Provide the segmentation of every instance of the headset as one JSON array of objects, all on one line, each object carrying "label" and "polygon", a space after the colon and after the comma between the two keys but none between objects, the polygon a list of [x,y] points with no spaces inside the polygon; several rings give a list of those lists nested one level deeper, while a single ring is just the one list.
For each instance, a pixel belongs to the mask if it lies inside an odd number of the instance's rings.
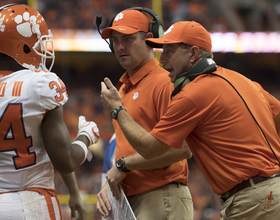
[{"label": "headset", "polygon": [[[152,33],[154,38],[160,38],[163,36],[164,32],[162,22],[159,16],[152,10],[148,8],[142,7],[132,7],[124,10],[137,10],[139,11],[148,13],[152,18],[152,22],[149,25],[149,32],[151,32]],[[102,15],[100,14],[99,13],[96,17],[96,23],[97,29],[100,35],[101,35],[100,29],[99,28],[102,21]],[[114,54],[113,43],[110,37],[109,42],[105,39],[105,40],[109,46],[109,47]],[[111,21],[109,27],[111,27],[115,18],[115,16]]]},{"label": "headset", "polygon": [[183,87],[183,86],[192,81],[198,76],[204,74],[211,74],[219,77],[223,79],[230,84],[230,85],[237,93],[242,100],[250,114],[256,123],[264,137],[269,147],[280,165],[280,161],[268,140],[263,130],[251,111],[245,100],[242,96],[230,81],[225,78],[224,77],[214,73],[212,72],[216,71],[216,63],[210,58],[203,58],[194,66],[187,72],[184,72],[180,74],[176,77],[174,85],[174,89],[171,95],[171,100],[174,95],[175,95],[179,93]]},{"label": "headset", "polygon": [[209,58],[203,58],[194,66],[187,72],[184,72],[178,75],[175,80],[174,85],[174,89],[171,95],[171,100],[173,96],[180,92],[185,82],[188,83],[195,79],[198,75],[210,73],[216,71],[216,64],[213,59]]}]

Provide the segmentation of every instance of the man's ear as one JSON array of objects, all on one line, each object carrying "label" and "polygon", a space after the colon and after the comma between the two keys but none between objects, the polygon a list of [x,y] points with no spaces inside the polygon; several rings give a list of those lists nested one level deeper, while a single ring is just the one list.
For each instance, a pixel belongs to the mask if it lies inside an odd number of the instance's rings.
[{"label": "man's ear", "polygon": [[192,46],[190,50],[191,54],[190,59],[190,61],[193,65],[193,63],[197,62],[198,59],[200,59],[200,54],[199,47],[195,46]]},{"label": "man's ear", "polygon": [[[145,37],[145,39],[149,38],[153,38],[153,33],[149,32],[148,32]],[[146,44],[146,47],[151,48],[153,47],[151,47]]]},{"label": "man's ear", "polygon": [[148,32],[146,35],[146,39],[149,38],[153,38],[154,37],[152,32]]}]

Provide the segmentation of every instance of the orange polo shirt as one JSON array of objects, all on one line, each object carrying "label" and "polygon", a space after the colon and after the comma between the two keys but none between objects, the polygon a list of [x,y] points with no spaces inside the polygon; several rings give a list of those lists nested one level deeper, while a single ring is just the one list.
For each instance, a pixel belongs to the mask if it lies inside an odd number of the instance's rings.
[{"label": "orange polo shirt", "polygon": [[[157,58],[151,60],[129,79],[127,72],[119,79],[119,89],[122,99],[122,103],[131,117],[145,129],[150,132],[160,119],[165,112],[170,101],[170,96],[173,89],[173,85],[170,81],[167,71],[160,67]],[[171,165],[160,169],[144,170],[131,170],[126,177],[121,183],[122,188],[127,196],[136,195],[162,186],[174,181],[187,185],[188,181],[188,173],[187,160],[182,160]],[[113,124],[116,135],[116,142],[117,142],[115,159],[137,153],[126,139],[117,122],[113,119]]]},{"label": "orange polo shirt", "polygon": [[[237,92],[223,79],[214,75],[209,74],[199,76],[183,88],[181,92],[174,96],[166,113],[151,132],[153,136],[171,146],[177,148],[182,144],[184,139],[187,141],[195,159],[215,194],[221,195],[231,189],[236,185],[256,175],[267,177],[279,171],[280,169],[279,165],[259,128]],[[261,86],[238,73],[218,66],[215,73],[222,76],[229,80],[243,97],[260,126],[264,132],[270,144],[277,155],[280,159],[280,140],[277,134],[275,126],[274,119],[280,111],[280,102],[264,90]]]}]

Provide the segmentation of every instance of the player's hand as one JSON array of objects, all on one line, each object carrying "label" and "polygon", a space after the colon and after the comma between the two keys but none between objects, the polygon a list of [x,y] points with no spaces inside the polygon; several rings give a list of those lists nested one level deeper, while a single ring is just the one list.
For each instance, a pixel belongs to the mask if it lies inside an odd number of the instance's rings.
[{"label": "player's hand", "polygon": [[84,116],[80,116],[79,119],[78,128],[78,132],[77,137],[81,135],[86,135],[90,142],[90,145],[97,143],[99,138],[99,130],[96,124],[92,121],[88,122],[86,121]]},{"label": "player's hand", "polygon": [[107,195],[108,186],[108,182],[106,182],[106,183],[101,190],[97,195],[97,209],[104,218],[110,217],[109,216],[109,214],[111,210],[111,206]]},{"label": "player's hand", "polygon": [[104,78],[104,82],[101,82],[101,100],[105,108],[111,111],[121,105],[121,97],[118,91],[114,86],[108,77]]},{"label": "player's hand", "polygon": [[127,175],[127,173],[121,171],[116,168],[116,166],[113,166],[106,174],[106,178],[111,189],[113,196],[118,200],[121,196],[120,187],[119,189],[119,184]]},{"label": "player's hand", "polygon": [[[70,194],[69,202],[69,206],[71,210],[71,220],[84,220],[85,218],[85,208],[83,203],[79,195],[75,196]],[[76,216],[76,212],[78,212],[78,217]]]}]

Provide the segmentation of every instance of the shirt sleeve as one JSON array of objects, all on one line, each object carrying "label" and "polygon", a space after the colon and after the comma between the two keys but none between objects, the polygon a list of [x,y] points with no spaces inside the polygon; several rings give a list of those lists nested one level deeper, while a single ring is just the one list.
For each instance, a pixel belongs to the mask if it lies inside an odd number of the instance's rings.
[{"label": "shirt sleeve", "polygon": [[186,97],[176,97],[169,106],[165,115],[161,119],[151,132],[152,135],[170,146],[176,148],[181,148],[184,140],[192,130],[196,127],[200,120],[201,113],[195,104]]},{"label": "shirt sleeve", "polygon": [[166,113],[167,109],[167,108],[171,102],[171,98],[170,97],[174,87],[172,83],[168,83],[163,86],[160,87],[160,91],[158,92],[156,97],[154,97],[155,99],[154,103],[156,103],[156,111],[158,112],[157,117],[158,115],[158,120],[157,118],[158,122],[162,116]]},{"label": "shirt sleeve", "polygon": [[273,96],[266,91],[264,89],[264,94],[270,105],[270,107],[272,111],[273,118],[275,119],[278,114],[279,114],[280,110],[280,104],[279,100],[278,100]]},{"label": "shirt sleeve", "polygon": [[259,88],[262,92],[270,107],[274,120],[280,111],[280,101],[278,100],[268,92],[262,88],[262,87],[259,83],[255,82],[254,82]]},{"label": "shirt sleeve", "polygon": [[48,72],[49,73],[42,73],[38,82],[37,87],[38,96],[39,100],[39,104],[43,109],[47,110],[51,110],[57,107],[62,106],[67,102],[68,98],[68,96],[65,85],[63,82],[56,74]]}]

